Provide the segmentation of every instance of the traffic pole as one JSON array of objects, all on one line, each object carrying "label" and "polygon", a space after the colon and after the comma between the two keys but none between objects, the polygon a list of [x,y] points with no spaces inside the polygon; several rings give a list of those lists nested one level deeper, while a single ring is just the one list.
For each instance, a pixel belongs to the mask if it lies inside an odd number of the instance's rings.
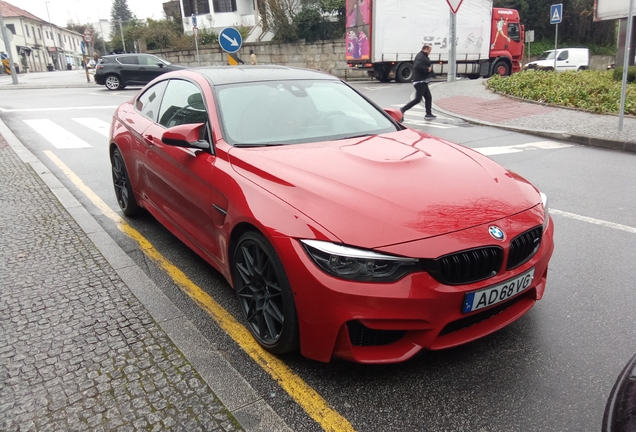
[{"label": "traffic pole", "polygon": [[456,16],[451,7],[450,14],[450,20],[449,51],[449,69],[447,77],[447,82],[452,82],[456,81],[456,68],[457,70],[456,61]]},{"label": "traffic pole", "polygon": [[629,14],[627,20],[627,27],[625,43],[625,49],[623,65],[622,87],[619,114],[619,125],[618,130],[623,131],[623,121],[625,104],[626,92],[627,79],[629,64],[629,57],[631,50],[631,36],[634,8],[634,0],[630,0]]},{"label": "traffic pole", "polygon": [[555,32],[555,39],[554,58],[554,67],[553,71],[556,72],[557,68],[556,69],[557,63],[557,49],[558,31],[558,23],[556,23]]},{"label": "traffic pole", "polygon": [[3,18],[0,9],[0,26],[2,34],[3,39],[5,44],[5,48],[8,54],[9,65],[9,69],[11,73],[12,79],[12,83],[17,86],[18,81],[13,58],[11,47],[8,36],[7,29],[4,24]]}]

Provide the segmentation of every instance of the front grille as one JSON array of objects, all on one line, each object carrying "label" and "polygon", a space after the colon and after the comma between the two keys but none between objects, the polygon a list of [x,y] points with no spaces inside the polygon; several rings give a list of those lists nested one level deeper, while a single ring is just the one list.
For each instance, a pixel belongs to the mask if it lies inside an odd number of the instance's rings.
[{"label": "front grille", "polygon": [[426,269],[435,279],[444,284],[451,285],[459,285],[472,283],[486,279],[496,275],[501,268],[503,260],[503,249],[495,246],[471,249],[450,254],[433,260],[427,260],[424,264]]},{"label": "front grille", "polygon": [[506,267],[507,270],[511,270],[527,262],[538,250],[540,246],[542,237],[543,228],[542,226],[538,226],[519,235],[511,240],[509,250],[508,259]]},{"label": "front grille", "polygon": [[502,312],[524,298],[525,295],[520,295],[511,300],[486,310],[450,323],[443,328],[439,335],[440,336],[461,330],[486,320]]},{"label": "front grille", "polygon": [[351,344],[354,346],[373,346],[386,345],[399,341],[406,333],[406,331],[386,330],[381,330],[369,329],[358,321],[350,321],[346,323],[348,330]]}]

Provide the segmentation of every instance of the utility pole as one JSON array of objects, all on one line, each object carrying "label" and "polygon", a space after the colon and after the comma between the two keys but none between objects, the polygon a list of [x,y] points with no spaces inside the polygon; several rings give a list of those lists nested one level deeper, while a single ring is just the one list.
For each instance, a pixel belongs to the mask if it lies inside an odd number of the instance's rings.
[{"label": "utility pole", "polygon": [[122,24],[122,20],[120,19],[118,19],[119,23],[121,36],[123,49],[124,53],[126,52],[124,37],[123,29]]},{"label": "utility pole", "polygon": [[17,85],[18,83],[17,76],[14,64],[11,47],[11,43],[9,41],[9,37],[7,32],[7,28],[5,27],[2,15],[0,9],[0,26],[2,34],[2,37],[4,41],[6,50],[7,50],[8,54],[12,79],[12,84]]}]

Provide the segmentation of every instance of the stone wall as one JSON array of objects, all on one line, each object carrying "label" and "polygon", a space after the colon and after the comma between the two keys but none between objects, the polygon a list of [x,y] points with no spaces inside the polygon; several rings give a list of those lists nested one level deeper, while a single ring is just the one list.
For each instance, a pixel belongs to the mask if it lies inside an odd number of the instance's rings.
[{"label": "stone wall", "polygon": [[[367,78],[366,70],[359,70],[348,68],[345,58],[345,42],[343,37],[342,39],[309,43],[304,42],[280,44],[269,42],[244,44],[237,54],[245,63],[249,65],[249,51],[254,50],[259,64],[272,64],[306,68],[324,71],[341,78],[352,79]],[[172,62],[186,66],[195,67],[199,66],[194,47],[188,50],[163,50],[149,51]],[[227,54],[217,46],[211,47],[199,47],[200,66],[227,65]],[[590,63],[590,70],[604,70],[616,59],[611,56],[591,56]],[[531,62],[537,58],[530,57]],[[528,61],[525,57],[523,64]]]},{"label": "stone wall", "polygon": [[[345,57],[345,39],[329,40],[310,43],[303,42],[280,44],[268,42],[244,44],[237,53],[239,58],[249,65],[249,51],[253,50],[256,55],[259,64],[272,64],[306,68],[324,71],[341,78],[367,77],[366,71],[348,69]],[[196,51],[194,47],[189,50],[162,50],[148,51],[160,56],[171,62],[191,67],[199,66],[196,56]],[[227,53],[223,52],[218,46],[212,47],[199,47],[200,66],[221,65],[227,64]]]}]

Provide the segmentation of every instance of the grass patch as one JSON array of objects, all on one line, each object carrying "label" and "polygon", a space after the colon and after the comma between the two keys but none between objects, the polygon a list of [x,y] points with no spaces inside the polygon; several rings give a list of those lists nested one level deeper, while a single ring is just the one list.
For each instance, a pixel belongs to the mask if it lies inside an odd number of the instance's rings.
[{"label": "grass patch", "polygon": [[[619,114],[621,91],[621,81],[613,80],[613,71],[571,71],[559,73],[531,70],[515,73],[508,77],[494,76],[488,80],[488,87],[499,93],[518,97],[535,101],[580,109],[599,114]],[[625,114],[636,115],[636,83],[631,83],[627,86],[625,106]]]}]

